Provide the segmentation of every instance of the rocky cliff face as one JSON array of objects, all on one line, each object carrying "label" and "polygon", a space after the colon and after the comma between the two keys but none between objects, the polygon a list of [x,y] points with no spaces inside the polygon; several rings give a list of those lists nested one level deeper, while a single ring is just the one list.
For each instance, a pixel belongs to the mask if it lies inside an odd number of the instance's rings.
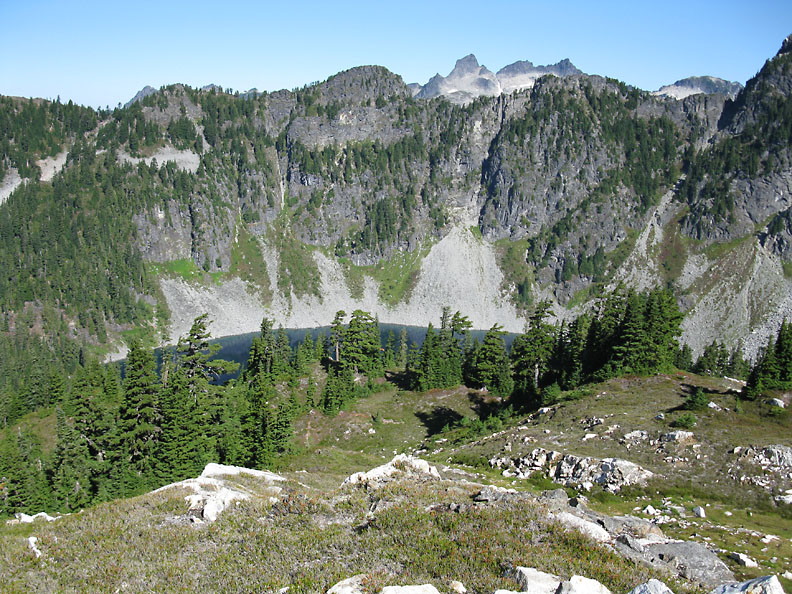
[{"label": "rocky cliff face", "polygon": [[[417,92],[383,67],[357,67],[299,90],[231,95],[214,86],[198,90],[174,84],[113,113],[84,143],[134,166],[128,173],[154,182],[132,213],[136,248],[151,264],[186,260],[221,283],[231,281],[266,289],[254,316],[269,312],[285,323],[307,324],[308,312],[327,312],[348,298],[380,314],[381,321],[429,322],[444,304],[479,310],[482,325],[500,321],[516,331],[535,300],[549,298],[562,318],[620,280],[639,288],[668,284],[675,286],[683,306],[694,311],[685,337],[699,349],[703,340],[723,335],[735,345],[752,330],[771,326],[784,307],[784,263],[790,258],[792,170],[790,142],[792,59],[789,40],[732,101],[718,81],[688,80],[684,86],[704,91],[681,99],[650,94],[609,79],[584,75],[566,60],[547,68],[520,61],[492,74],[471,55],[458,61],[449,77],[436,77]],[[463,237],[480,242],[482,261],[499,269],[495,275],[459,266],[458,258],[473,258],[469,249],[437,250]],[[193,314],[175,288],[177,280],[165,285],[173,310]],[[759,270],[774,270],[773,283],[761,282]],[[743,309],[737,321],[719,303]],[[466,297],[497,302],[497,312]],[[462,285],[449,281],[452,274],[466,275]],[[77,166],[68,159],[64,171]]]}]

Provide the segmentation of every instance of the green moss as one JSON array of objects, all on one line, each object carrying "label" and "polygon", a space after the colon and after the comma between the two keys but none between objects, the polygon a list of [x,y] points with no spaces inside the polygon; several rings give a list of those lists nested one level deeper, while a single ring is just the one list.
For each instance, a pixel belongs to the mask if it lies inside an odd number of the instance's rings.
[{"label": "green moss", "polygon": [[533,303],[532,290],[535,282],[534,269],[527,261],[526,254],[529,248],[529,240],[523,239],[514,241],[506,239],[495,241],[500,267],[504,277],[502,289],[513,286],[515,289],[512,295],[513,302],[518,308],[525,309],[529,308]]},{"label": "green moss", "polygon": [[320,274],[316,263],[312,255],[313,248],[302,243],[295,237],[289,221],[285,215],[281,215],[270,228],[269,233],[271,243],[279,255],[278,287],[283,294],[287,295],[293,292],[297,296],[315,295],[320,297]]},{"label": "green moss", "polygon": [[232,246],[229,275],[238,277],[256,287],[260,297],[264,303],[270,303],[272,298],[270,283],[267,267],[262,254],[259,240],[249,232],[246,226],[238,221],[236,239]]},{"label": "green moss", "polygon": [[380,301],[391,307],[407,300],[416,285],[420,275],[420,267],[423,260],[431,249],[431,243],[411,252],[398,251],[388,260],[382,260],[373,266],[356,266],[345,258],[339,260],[343,268],[347,285],[353,297],[357,299],[362,298],[366,276],[373,278],[379,286],[379,297]]},{"label": "green moss", "polygon": [[687,207],[673,220],[664,228],[663,240],[659,249],[659,259],[664,277],[666,281],[674,281],[680,276],[687,258],[690,243],[690,239],[682,235],[679,225],[680,221],[687,213]]},{"label": "green moss", "polygon": [[752,241],[754,236],[749,234],[743,237],[738,238],[728,242],[716,242],[709,245],[704,251],[707,257],[711,260],[715,260],[719,259],[743,244],[747,241]]},{"label": "green moss", "polygon": [[571,310],[578,306],[586,303],[601,290],[601,285],[597,284],[592,284],[574,293],[572,297],[566,304],[567,309]]},{"label": "green moss", "polygon": [[792,262],[789,262],[786,261],[782,262],[783,272],[786,279],[792,278]]},{"label": "green moss", "polygon": [[167,276],[181,278],[187,281],[203,280],[204,274],[202,270],[190,259],[179,259],[166,262],[149,265],[152,273],[159,276]]},{"label": "green moss", "polygon": [[639,235],[639,231],[635,229],[630,229],[626,229],[627,237],[612,251],[607,254],[607,259],[610,265],[610,270],[614,271],[620,267],[626,260],[629,255],[633,250],[637,239]]},{"label": "green moss", "polygon": [[122,331],[121,336],[126,345],[130,345],[135,342],[140,342],[144,347],[153,348],[158,345],[158,337],[156,329],[149,326],[137,327]]}]

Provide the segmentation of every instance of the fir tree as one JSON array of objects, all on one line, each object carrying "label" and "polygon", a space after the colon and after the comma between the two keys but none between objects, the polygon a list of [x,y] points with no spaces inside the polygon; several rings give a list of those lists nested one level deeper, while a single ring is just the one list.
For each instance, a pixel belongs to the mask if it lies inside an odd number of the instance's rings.
[{"label": "fir tree", "polygon": [[503,337],[505,333],[500,325],[496,324],[485,335],[483,343],[476,356],[475,362],[474,381],[480,386],[486,387],[492,392],[504,398],[510,396],[514,386],[509,359]]},{"label": "fir tree", "polygon": [[93,500],[93,494],[91,488],[91,464],[88,446],[85,440],[66,417],[66,415],[59,406],[56,410],[57,428],[57,443],[53,454],[52,475],[51,480],[54,501],[57,509],[64,512],[76,511],[88,505]]},{"label": "fir tree", "polygon": [[555,335],[555,328],[545,321],[550,309],[550,302],[544,301],[538,305],[529,320],[528,330],[522,335],[516,337],[512,345],[511,357],[514,370],[515,396],[520,406],[528,406],[535,404],[545,375],[549,371],[551,359],[556,342]]},{"label": "fir tree", "polygon": [[156,372],[156,366],[152,352],[144,349],[137,341],[131,345],[127,359],[126,376],[123,387],[123,402],[120,409],[119,426],[127,474],[124,479],[127,491],[133,493],[152,485],[154,463],[153,458],[160,429],[161,414],[159,408],[158,395],[160,387]]}]

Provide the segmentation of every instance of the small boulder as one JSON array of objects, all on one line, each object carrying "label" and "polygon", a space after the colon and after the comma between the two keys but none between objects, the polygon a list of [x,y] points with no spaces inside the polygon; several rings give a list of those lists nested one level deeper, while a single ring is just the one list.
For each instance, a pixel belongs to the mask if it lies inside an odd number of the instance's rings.
[{"label": "small boulder", "polygon": [[555,519],[565,526],[566,528],[576,530],[598,542],[609,542],[611,538],[610,534],[601,526],[593,522],[586,520],[568,512],[561,512],[555,516]]},{"label": "small boulder", "polygon": [[367,575],[368,574],[359,574],[339,582],[327,591],[327,594],[364,594],[363,582]]},{"label": "small boulder", "polygon": [[558,488],[560,489],[549,490],[543,491],[540,496],[541,500],[546,501],[555,501],[566,504],[570,498],[567,493],[564,489]]},{"label": "small boulder", "polygon": [[42,554],[41,550],[37,547],[38,538],[34,536],[31,536],[27,539],[29,548],[32,550],[36,558],[41,558]]},{"label": "small boulder", "polygon": [[694,435],[691,431],[679,430],[667,433],[661,436],[661,441],[668,442],[682,443],[686,443],[694,441]]},{"label": "small boulder", "polygon": [[645,550],[643,557],[650,561],[659,561],[668,566],[682,577],[699,583],[709,588],[728,582],[734,581],[734,575],[720,558],[703,544],[691,541],[669,541],[653,543],[644,542]]},{"label": "small boulder", "polygon": [[488,485],[483,488],[473,496],[473,500],[477,502],[498,502],[503,500],[512,498],[518,495],[516,490],[512,489],[508,489],[493,485]]},{"label": "small boulder", "polygon": [[757,578],[743,582],[726,584],[717,587],[710,592],[710,594],[785,594],[784,590],[776,576],[772,575]]},{"label": "small boulder", "polygon": [[467,590],[461,582],[454,580],[449,583],[449,588],[457,594],[466,594]]},{"label": "small boulder", "polygon": [[758,567],[758,563],[747,555],[742,553],[733,552],[729,554],[729,558],[733,560],[738,563],[738,564],[747,568],[754,568]]},{"label": "small boulder", "polygon": [[650,579],[649,581],[636,587],[627,594],[673,594],[673,591],[665,584],[661,581],[654,579]]},{"label": "small boulder", "polygon": [[580,576],[575,575],[567,581],[562,582],[555,594],[612,594],[609,590],[598,581]]},{"label": "small boulder", "polygon": [[519,584],[522,592],[533,594],[554,594],[558,588],[561,582],[560,577],[539,571],[533,568],[516,567],[514,577]]},{"label": "small boulder", "polygon": [[700,506],[695,506],[692,511],[695,516],[699,518],[706,518],[706,513],[704,508]]},{"label": "small boulder", "polygon": [[436,468],[424,460],[405,454],[398,454],[388,463],[372,469],[366,472],[358,472],[351,475],[343,481],[343,485],[363,483],[370,484],[384,484],[395,474],[402,472],[427,475],[437,479],[441,478]]},{"label": "small boulder", "polygon": [[635,430],[625,434],[622,441],[627,442],[634,442],[646,440],[649,436],[647,431],[639,430]]},{"label": "small boulder", "polygon": [[439,594],[438,590],[433,586],[429,584],[425,584],[423,585],[393,586],[388,586],[382,589],[380,594]]},{"label": "small boulder", "polygon": [[768,400],[765,402],[771,406],[782,408],[786,408],[786,404],[783,400],[776,398],[772,398]]}]

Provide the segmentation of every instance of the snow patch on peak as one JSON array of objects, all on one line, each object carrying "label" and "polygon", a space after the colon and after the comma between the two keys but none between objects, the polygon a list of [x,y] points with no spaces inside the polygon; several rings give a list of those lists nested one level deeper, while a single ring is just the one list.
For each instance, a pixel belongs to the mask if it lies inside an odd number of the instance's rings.
[{"label": "snow patch on peak", "polygon": [[479,63],[472,53],[457,61],[454,68],[446,78],[437,74],[414,94],[418,98],[430,98],[443,96],[454,103],[465,104],[480,96],[495,96],[532,87],[537,79],[548,74],[561,77],[582,74],[567,58],[554,65],[536,66],[530,61],[519,61],[504,67],[495,74]]},{"label": "snow patch on peak", "polygon": [[679,100],[695,94],[723,94],[733,99],[740,91],[744,87],[739,83],[729,81],[715,77],[709,76],[695,76],[679,80],[670,85],[666,85],[651,94],[657,96],[670,97]]}]

